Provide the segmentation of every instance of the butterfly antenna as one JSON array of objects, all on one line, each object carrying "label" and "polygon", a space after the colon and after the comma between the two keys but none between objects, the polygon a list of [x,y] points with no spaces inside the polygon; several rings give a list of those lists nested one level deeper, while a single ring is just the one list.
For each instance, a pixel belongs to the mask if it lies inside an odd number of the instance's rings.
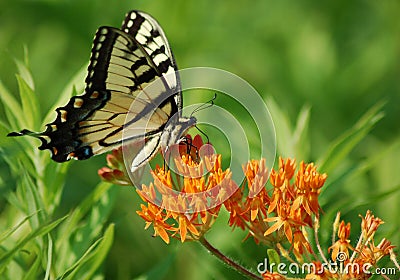
[{"label": "butterfly antenna", "polygon": [[193,111],[190,116],[191,117],[196,113],[204,109],[206,109],[214,105],[214,100],[216,99],[217,95],[216,93],[215,93],[212,99],[211,99],[205,103],[201,104],[200,106],[193,110]]},{"label": "butterfly antenna", "polygon": [[197,125],[195,125],[196,129],[202,134],[206,137],[208,145],[210,143],[209,140],[209,138],[205,132],[200,129]]}]

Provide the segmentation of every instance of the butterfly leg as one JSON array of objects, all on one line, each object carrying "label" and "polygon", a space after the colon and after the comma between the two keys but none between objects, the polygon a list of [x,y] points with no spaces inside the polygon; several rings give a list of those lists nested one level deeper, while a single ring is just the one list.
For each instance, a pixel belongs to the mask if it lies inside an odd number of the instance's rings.
[{"label": "butterfly leg", "polygon": [[199,152],[198,154],[199,148],[193,144],[193,140],[189,137],[184,136],[184,138],[183,136],[179,142],[179,145],[186,145],[186,154],[191,155],[192,157],[191,151],[192,153],[192,147],[195,151],[196,160],[200,159],[199,158]]}]

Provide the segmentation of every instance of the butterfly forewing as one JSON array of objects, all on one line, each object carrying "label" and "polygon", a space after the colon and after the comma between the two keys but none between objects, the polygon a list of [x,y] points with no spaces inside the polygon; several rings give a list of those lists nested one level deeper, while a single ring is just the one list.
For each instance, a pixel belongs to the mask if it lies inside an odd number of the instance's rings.
[{"label": "butterfly forewing", "polygon": [[162,29],[156,20],[147,14],[139,11],[130,11],[126,16],[121,28],[121,30],[127,33],[138,41],[143,47],[146,53],[151,57],[156,69],[165,74],[164,76],[169,87],[179,94],[174,95],[175,102],[180,110],[182,107],[181,84],[180,83],[179,74],[174,72],[178,71],[178,69],[172,52],[168,43],[168,41]]},{"label": "butterfly forewing", "polygon": [[[121,30],[110,27],[100,27],[96,33],[93,44],[86,82],[86,89],[83,95],[71,98],[66,106],[58,108],[56,120],[46,126],[46,130],[40,134],[24,130],[18,133],[10,133],[11,136],[24,135],[30,135],[41,139],[42,143],[39,149],[49,149],[52,153],[52,159],[59,162],[68,160],[72,157],[78,159],[86,159],[95,154],[103,153],[122,144],[123,133],[124,129],[129,131],[125,140],[133,140],[145,137],[154,145],[154,150],[158,149],[159,141],[159,136],[170,118],[176,113],[180,114],[181,102],[181,97],[179,76],[175,74],[176,66],[173,56],[163,31],[155,20],[148,15],[137,11],[128,13]],[[151,90],[143,90],[151,84]]]}]

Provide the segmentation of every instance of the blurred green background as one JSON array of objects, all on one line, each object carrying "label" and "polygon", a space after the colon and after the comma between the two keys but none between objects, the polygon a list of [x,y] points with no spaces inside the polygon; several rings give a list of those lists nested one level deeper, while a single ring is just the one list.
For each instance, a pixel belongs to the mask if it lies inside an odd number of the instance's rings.
[{"label": "blurred green background", "polygon": [[[18,87],[15,77],[17,70],[14,59],[24,60],[26,50],[43,118],[53,106],[63,88],[81,68],[87,66],[93,37],[97,28],[103,25],[119,27],[126,12],[132,9],[143,10],[157,19],[168,37],[179,68],[202,66],[221,68],[236,74],[249,82],[267,100],[280,112],[273,116],[278,132],[278,153],[287,156],[298,156],[298,161],[318,161],[339,137],[354,126],[362,115],[377,103],[384,101],[383,118],[342,160],[328,176],[328,189],[321,197],[321,203],[326,215],[326,231],[322,230],[322,239],[329,240],[330,225],[336,211],[341,211],[344,218],[353,223],[352,235],[354,243],[358,235],[359,213],[363,215],[367,208],[386,221],[378,237],[386,236],[396,245],[400,244],[399,226],[400,146],[400,18],[400,1],[371,1],[228,1],[192,0],[158,1],[52,0],[42,1],[0,0],[0,80],[17,97]],[[152,230],[144,231],[144,222],[135,214],[140,202],[134,189],[115,186],[117,199],[107,223],[115,223],[115,239],[111,250],[99,273],[104,272],[106,279],[134,279],[141,276],[153,279],[240,279],[239,275],[225,267],[194,243],[165,245],[160,238],[151,238]],[[98,183],[97,169],[105,165],[105,156],[100,156],[87,161],[73,162],[70,167],[57,215],[63,215],[76,206]],[[266,254],[266,248],[254,245],[252,240],[240,242],[246,235],[237,229],[233,234],[227,224],[227,216],[222,214],[216,225],[208,235],[210,240],[218,248],[254,269]],[[1,159],[1,189],[0,212],[8,207],[5,197],[14,190],[15,175],[11,174],[5,161]],[[288,139],[278,130],[287,126],[294,131],[298,116],[303,108],[310,108],[309,122],[300,139]],[[0,135],[3,153],[13,155],[20,147],[15,144],[16,139],[6,139],[5,135]],[[0,214],[0,219],[8,218]]]}]

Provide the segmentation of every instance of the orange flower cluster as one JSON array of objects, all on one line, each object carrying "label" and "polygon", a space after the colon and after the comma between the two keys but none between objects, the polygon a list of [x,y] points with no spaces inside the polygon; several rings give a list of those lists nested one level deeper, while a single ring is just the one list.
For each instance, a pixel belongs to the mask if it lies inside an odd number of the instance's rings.
[{"label": "orange flower cluster", "polygon": [[[148,187],[143,185],[141,190],[136,191],[148,205],[141,205],[141,210],[136,213],[146,221],[146,228],[153,224],[155,236],[159,236],[167,243],[169,243],[169,235],[178,238],[183,242],[186,240],[197,240],[210,228],[217,217],[222,203],[217,201],[225,198],[221,196],[210,197],[214,194],[214,188],[220,190],[233,187],[233,182],[230,178],[231,174],[229,170],[223,171],[221,167],[221,155],[207,156],[199,162],[194,161],[191,156],[183,155],[181,159],[174,161],[180,174],[191,174],[183,177],[183,181],[175,181],[171,179],[171,170],[165,171],[163,167],[157,166],[152,173],[154,180]],[[217,200],[215,204],[208,204],[209,199]],[[205,176],[203,176],[204,172],[204,167],[210,172]],[[161,194],[161,199],[158,199],[159,194]],[[156,201],[160,201],[157,206]]]},{"label": "orange flower cluster", "polygon": [[244,171],[246,179],[240,188],[231,180],[231,173],[229,169],[222,171],[221,162],[221,155],[206,156],[201,159],[193,160],[191,155],[181,149],[182,155],[174,160],[180,177],[172,181],[170,170],[166,171],[164,167],[156,167],[152,174],[155,181],[148,186],[143,185],[138,192],[147,205],[141,205],[142,210],[137,212],[146,222],[147,229],[152,223],[156,234],[168,243],[170,235],[181,239],[181,241],[197,239],[207,232],[218,214],[222,203],[230,214],[229,225],[249,230],[249,236],[253,236],[257,243],[261,242],[269,244],[287,240],[291,243],[296,256],[300,258],[305,251],[312,253],[311,247],[303,232],[303,226],[312,226],[311,214],[318,215],[319,208],[318,197],[320,190],[326,179],[326,174],[319,174],[314,165],[301,162],[299,170],[296,174],[294,160],[280,158],[278,171],[272,170],[270,181],[273,187],[271,194],[267,191],[266,185],[269,175],[264,159],[258,161],[254,160],[249,161],[244,167]]},{"label": "orange flower cluster", "polygon": [[[376,266],[377,262],[384,256],[392,254],[394,246],[385,238],[376,246],[374,243],[373,238],[379,226],[384,223],[381,219],[376,217],[368,210],[365,217],[360,216],[362,220],[361,225],[361,236],[356,247],[354,249],[350,244],[350,223],[345,224],[343,220],[339,225],[337,234],[339,239],[327,251],[332,251],[331,258],[336,264],[341,264],[341,269],[337,269],[334,273],[330,273],[330,277],[341,279],[367,279],[372,276],[370,269]],[[320,278],[312,278],[315,279],[330,279],[328,278],[323,278],[319,275]],[[353,251],[353,254],[350,256],[349,250]],[[322,273],[327,274],[326,270]],[[339,219],[340,214],[338,214]]]},{"label": "orange flower cluster", "polygon": [[312,253],[311,247],[306,237],[303,233],[304,226],[312,227],[312,215],[318,215],[320,207],[318,203],[318,197],[321,188],[325,182],[327,175],[318,173],[313,163],[309,164],[301,162],[299,170],[296,172],[295,160],[279,158],[279,167],[277,171],[272,170],[270,176],[270,182],[272,186],[272,191],[267,191],[266,185],[269,175],[263,159],[259,161],[253,160],[247,163],[243,168],[246,178],[240,189],[225,203],[225,206],[230,213],[230,225],[250,230],[248,235],[253,237],[257,243],[261,242],[270,245],[286,240],[290,242],[294,253],[298,259],[302,259],[302,256],[305,252]]},{"label": "orange flower cluster", "polygon": [[223,193],[228,189],[237,188],[231,178],[231,173],[229,169],[222,171],[221,162],[221,156],[209,153],[200,158],[199,152],[204,148],[201,137],[197,135],[192,141],[191,136],[186,136],[186,143],[177,147],[171,147],[171,151],[178,147],[179,154],[173,159],[175,164],[175,177],[172,179],[171,170],[158,166],[151,172],[155,182],[147,186],[143,184],[141,189],[137,191],[140,196],[147,204],[141,204],[141,210],[136,213],[146,221],[146,228],[153,224],[154,236],[159,236],[168,244],[170,240],[170,236],[180,239],[183,243],[186,240],[197,240],[209,230],[217,217],[221,207],[222,201],[226,199]]},{"label": "orange flower cluster", "polygon": [[[180,155],[174,158],[177,173],[181,175],[173,179],[170,170],[158,166],[151,172],[155,181],[148,186],[144,185],[137,192],[148,205],[141,205],[141,210],[137,212],[146,222],[146,228],[153,224],[155,233],[168,243],[170,236],[178,238],[182,241],[200,238],[210,228],[218,214],[222,203],[230,214],[229,225],[248,230],[249,236],[253,236],[257,243],[261,242],[269,245],[286,240],[290,242],[296,256],[300,257],[305,251],[311,253],[312,249],[301,229],[305,226],[312,226],[311,214],[318,215],[319,208],[318,197],[320,190],[326,179],[326,174],[319,174],[314,165],[301,162],[299,170],[295,174],[295,160],[279,158],[279,170],[268,172],[264,159],[249,161],[243,168],[246,179],[239,188],[231,178],[231,173],[229,169],[223,170],[221,166],[221,155],[206,155],[201,158],[196,153],[203,144],[200,137],[196,136],[192,141],[189,137],[190,144],[179,146]],[[124,168],[120,148],[107,157],[108,164],[111,168],[105,167],[98,171],[103,180],[124,185],[131,184]],[[268,192],[266,186],[269,176],[272,190]]]},{"label": "orange flower cluster", "polygon": [[[327,261],[322,252],[320,258],[325,259],[322,261],[318,260],[318,256],[316,254],[310,266],[306,266],[311,270],[305,277],[305,279],[314,280],[320,280],[341,279],[345,280],[356,279],[369,279],[372,275],[374,267],[377,267],[377,262],[385,256],[391,255],[394,264],[399,268],[393,252],[394,246],[385,238],[376,246],[373,241],[373,237],[378,228],[384,222],[379,218],[375,218],[368,209],[365,217],[362,217],[361,230],[361,236],[355,249],[351,246],[349,238],[351,225],[342,221],[333,227],[337,228],[338,239],[328,250],[331,254],[331,260]],[[276,273],[267,272],[263,274],[263,279],[288,279],[286,276]],[[335,220],[340,221],[340,212]],[[386,275],[381,274],[382,278],[388,279]],[[353,251],[352,256],[348,251]]]},{"label": "orange flower cluster", "polygon": [[[356,246],[352,246],[349,239],[351,225],[343,221],[339,223],[340,217],[339,213],[334,224],[338,238],[328,249],[331,261],[326,260],[318,240],[319,215],[320,207],[318,200],[321,189],[327,179],[327,175],[318,173],[314,164],[301,162],[296,172],[296,160],[279,158],[278,169],[267,170],[265,159],[248,161],[243,167],[245,178],[239,187],[232,179],[231,169],[223,169],[221,165],[221,155],[200,152],[203,145],[201,138],[197,135],[193,140],[188,136],[184,145],[178,145],[175,154],[171,152],[174,165],[173,172],[168,168],[157,166],[152,172],[153,182],[148,185],[143,185],[137,191],[144,202],[137,214],[145,220],[146,224],[145,228],[153,227],[155,236],[159,236],[168,244],[171,237],[179,239],[183,242],[189,240],[198,240],[204,244],[204,235],[212,226],[223,205],[229,214],[229,225],[233,228],[238,227],[248,232],[247,238],[252,236],[257,244],[262,244],[278,249],[281,255],[291,262],[301,266],[306,260],[310,261],[312,270],[306,275],[305,279],[321,280],[334,279],[369,279],[369,270],[361,269],[367,265],[372,269],[383,256],[390,255],[394,264],[399,268],[393,253],[394,246],[385,238],[376,246],[373,240],[375,233],[383,221],[373,216],[370,211],[362,218],[360,238]],[[124,166],[120,148],[107,157],[108,166],[98,171],[103,180],[122,185],[132,185]],[[286,276],[273,271],[267,271],[262,274],[262,279],[287,280]],[[315,244],[319,251],[319,255],[314,252],[306,234],[307,227],[315,230]],[[293,260],[282,244],[286,242],[290,245],[290,250],[296,258]],[[334,268],[335,264],[358,269],[339,270]]]}]

